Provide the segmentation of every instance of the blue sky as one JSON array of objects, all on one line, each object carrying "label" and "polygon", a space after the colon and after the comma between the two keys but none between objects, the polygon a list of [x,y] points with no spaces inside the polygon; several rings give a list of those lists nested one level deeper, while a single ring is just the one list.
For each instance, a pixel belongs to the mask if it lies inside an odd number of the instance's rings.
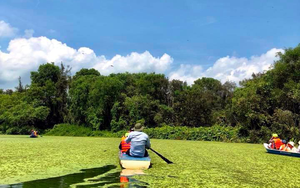
[{"label": "blue sky", "polygon": [[[179,73],[174,78],[183,79],[188,76],[191,80],[204,76],[216,76],[205,73],[223,58],[230,58],[223,60],[229,65],[233,57],[239,60],[237,64],[253,62],[252,56],[260,56],[274,49],[280,50],[289,47],[294,47],[300,43],[300,0],[294,0],[285,1],[281,0],[268,1],[254,0],[250,1],[242,0],[232,0],[226,1],[222,0],[210,1],[189,0],[185,1],[173,0],[155,0],[151,1],[141,0],[122,1],[118,0],[77,0],[65,0],[61,1],[55,0],[2,0],[0,4],[0,19],[16,31],[10,36],[0,36],[0,44],[2,53],[9,54],[9,42],[23,37],[29,40],[30,37],[24,37],[24,30],[32,30],[35,38],[44,36],[48,39],[54,39],[71,48],[77,50],[83,47],[89,48],[98,56],[105,56],[106,60],[110,61],[118,54],[123,57],[129,56],[133,51],[140,55],[146,51],[150,52],[150,57],[159,58],[166,54],[170,57],[168,67],[161,71],[171,78],[173,73]],[[3,78],[1,83],[1,75],[10,75],[0,71],[0,88],[10,87],[16,82]],[[22,77],[28,78],[29,73],[14,71],[14,73],[20,73]],[[0,59],[0,65],[4,67],[10,62]],[[146,68],[140,71],[154,71],[158,69]],[[86,68],[94,67],[96,63],[90,63]],[[198,75],[192,70],[198,70]],[[86,66],[81,63],[80,68]],[[231,67],[231,71],[236,67]],[[215,78],[225,80],[219,77]]]}]

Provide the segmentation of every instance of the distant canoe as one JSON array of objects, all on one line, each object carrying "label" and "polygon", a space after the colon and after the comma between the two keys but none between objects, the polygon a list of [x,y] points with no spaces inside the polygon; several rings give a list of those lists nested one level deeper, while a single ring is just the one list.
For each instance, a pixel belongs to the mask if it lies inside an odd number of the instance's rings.
[{"label": "distant canoe", "polygon": [[292,152],[282,151],[274,149],[272,149],[268,148],[268,144],[264,143],[264,146],[268,153],[282,155],[284,155],[296,157],[300,157],[300,153]]},{"label": "distant canoe", "polygon": [[148,169],[150,165],[151,160],[150,157],[132,157],[124,153],[120,152],[119,151],[119,155],[120,165],[125,169],[137,169],[141,170]]}]

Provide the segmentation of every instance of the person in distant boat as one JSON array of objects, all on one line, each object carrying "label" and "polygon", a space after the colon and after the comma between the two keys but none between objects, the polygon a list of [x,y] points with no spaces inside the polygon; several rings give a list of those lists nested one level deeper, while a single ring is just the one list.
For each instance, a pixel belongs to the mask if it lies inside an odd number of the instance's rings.
[{"label": "person in distant boat", "polygon": [[291,142],[288,142],[286,151],[291,152],[297,152],[297,150],[294,146],[294,142],[290,141]]},{"label": "person in distant boat", "polygon": [[270,145],[269,143],[269,147],[273,149],[277,149],[278,150],[282,144],[282,142],[280,138],[279,138],[277,134],[272,134],[272,136],[270,140],[269,141]]},{"label": "person in distant boat", "polygon": [[296,151],[299,153],[300,153],[300,140],[298,143],[298,147]]},{"label": "person in distant boat", "polygon": [[279,149],[279,150],[284,151],[286,151],[287,146],[288,148],[286,140],[282,140],[282,144]]},{"label": "person in distant boat", "polygon": [[30,137],[32,138],[36,138],[38,136],[37,131],[33,130],[31,130],[31,134]]},{"label": "person in distant boat", "polygon": [[120,149],[122,153],[126,153],[128,149],[129,151],[130,148],[130,143],[126,143],[125,140],[128,136],[131,131],[132,133],[133,129],[129,129],[131,130],[125,134],[121,139],[120,146],[119,144],[119,149]]},{"label": "person in distant boat", "polygon": [[127,154],[130,156],[135,157],[147,157],[148,155],[148,153],[146,149],[150,149],[151,146],[149,137],[146,133],[142,132],[142,131],[144,127],[140,124],[142,123],[137,123],[134,127],[134,131],[129,133],[128,137],[125,139],[126,143],[131,143],[130,148],[126,153]]}]

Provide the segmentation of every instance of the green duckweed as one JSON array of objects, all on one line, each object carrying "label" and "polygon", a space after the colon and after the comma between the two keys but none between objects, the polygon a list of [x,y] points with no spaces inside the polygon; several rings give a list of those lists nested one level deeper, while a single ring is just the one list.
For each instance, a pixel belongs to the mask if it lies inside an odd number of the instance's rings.
[{"label": "green duckweed", "polygon": [[[137,179],[148,183],[150,187],[278,187],[300,187],[300,180],[298,166],[300,158],[268,154],[261,144],[226,143],[218,142],[188,141],[172,140],[157,140],[151,139],[153,149],[154,149],[170,160],[175,164],[167,164],[160,158],[150,151],[150,156],[152,159],[152,167],[145,171],[146,175],[134,177]],[[45,136],[41,138],[33,139],[23,136],[8,136],[0,135],[0,184],[6,184],[17,183],[32,180],[60,176],[77,172],[81,169],[100,167],[106,165],[117,165],[120,170],[118,158],[118,150],[119,138],[69,137],[63,137]]]}]

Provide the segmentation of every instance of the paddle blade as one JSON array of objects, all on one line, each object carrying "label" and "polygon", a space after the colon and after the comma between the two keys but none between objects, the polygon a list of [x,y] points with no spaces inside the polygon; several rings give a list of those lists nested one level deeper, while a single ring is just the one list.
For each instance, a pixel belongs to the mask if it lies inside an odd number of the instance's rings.
[{"label": "paddle blade", "polygon": [[157,152],[151,148],[149,149],[152,151],[160,157],[166,162],[169,164],[173,164],[173,162],[169,160]]}]

